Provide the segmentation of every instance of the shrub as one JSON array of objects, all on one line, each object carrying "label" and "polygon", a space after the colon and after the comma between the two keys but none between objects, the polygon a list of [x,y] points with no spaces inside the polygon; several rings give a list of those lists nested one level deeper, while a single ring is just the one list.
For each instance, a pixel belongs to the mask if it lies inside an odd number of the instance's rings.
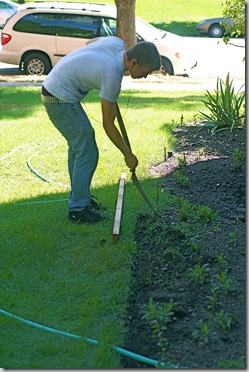
[{"label": "shrub", "polygon": [[241,87],[239,91],[235,93],[233,85],[233,80],[230,81],[229,72],[227,76],[225,82],[219,78],[217,78],[216,90],[213,95],[207,90],[206,96],[206,100],[201,100],[209,110],[210,112],[207,114],[199,111],[201,115],[201,119],[204,125],[210,127],[212,134],[214,134],[222,130],[226,130],[230,129],[231,132],[235,128],[240,128],[244,127],[245,123],[245,91],[241,92]]}]

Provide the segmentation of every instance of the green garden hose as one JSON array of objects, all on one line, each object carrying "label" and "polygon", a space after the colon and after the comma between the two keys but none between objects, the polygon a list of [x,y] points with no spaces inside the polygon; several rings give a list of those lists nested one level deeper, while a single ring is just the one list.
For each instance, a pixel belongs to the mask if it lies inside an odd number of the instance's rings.
[{"label": "green garden hose", "polygon": [[[102,344],[98,341],[90,338],[86,338],[78,335],[62,331],[49,327],[34,322],[15,315],[0,308],[0,314],[2,314],[19,321],[23,323],[39,329],[57,334],[72,338],[86,341],[94,345],[99,345]],[[118,352],[122,355],[129,357],[139,362],[145,363],[153,366],[157,368],[186,368],[173,365],[169,363],[166,363],[155,360],[135,353],[127,350],[120,347],[110,345],[109,346]]]}]

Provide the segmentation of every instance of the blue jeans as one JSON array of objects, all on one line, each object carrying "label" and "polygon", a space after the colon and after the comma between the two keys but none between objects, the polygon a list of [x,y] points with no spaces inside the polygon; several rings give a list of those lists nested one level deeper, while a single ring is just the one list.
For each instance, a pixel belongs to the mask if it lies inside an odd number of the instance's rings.
[{"label": "blue jeans", "polygon": [[68,145],[68,169],[71,185],[71,191],[69,197],[68,208],[68,212],[76,211],[80,211],[90,204],[91,200],[90,186],[93,175],[98,163],[99,153],[95,139],[95,132],[87,116],[80,103],[43,103],[51,121],[67,141]]}]

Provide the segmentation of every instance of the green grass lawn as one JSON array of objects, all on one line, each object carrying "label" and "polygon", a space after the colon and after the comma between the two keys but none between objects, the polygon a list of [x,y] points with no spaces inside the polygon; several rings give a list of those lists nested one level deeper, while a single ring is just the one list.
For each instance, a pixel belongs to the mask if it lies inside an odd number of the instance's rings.
[{"label": "green grass lawn", "polygon": [[[21,317],[59,330],[94,339],[102,343],[97,347],[83,340],[72,339],[31,327],[0,314],[0,366],[6,368],[121,368],[120,355],[108,345],[122,346],[126,331],[125,325],[127,302],[131,278],[132,254],[136,252],[133,234],[136,217],[139,212],[151,212],[130,179],[130,175],[122,156],[105,135],[101,123],[100,101],[97,92],[90,93],[84,106],[93,123],[100,152],[100,159],[92,184],[92,192],[109,209],[105,212],[111,220],[93,225],[75,225],[67,221],[67,199],[69,184],[66,160],[67,147],[65,141],[50,122],[40,101],[40,87],[9,87],[0,89],[0,105],[1,144],[0,148],[1,176],[0,216],[1,220],[1,287],[0,292],[1,308]],[[119,105],[133,150],[139,159],[137,175],[154,206],[159,209],[167,205],[167,194],[159,192],[160,180],[149,177],[149,166],[164,160],[164,145],[169,149],[175,148],[171,130],[180,122],[182,114],[185,122],[192,121],[198,110],[203,110],[204,92],[193,92],[123,91],[120,97]],[[112,240],[112,233],[120,173],[125,172],[127,177],[125,188],[120,239],[116,242]],[[31,171],[27,162],[36,173]]]},{"label": "green grass lawn", "polygon": [[136,0],[136,15],[144,19],[156,27],[176,34],[182,36],[199,36],[199,33],[195,29],[196,25],[202,20],[209,18],[213,18],[222,16],[223,5],[221,1],[212,0],[208,1],[201,1],[191,0],[187,1],[181,0],[174,1],[156,0],[150,1]]},{"label": "green grass lawn", "polygon": [[[187,1],[181,0],[136,0],[136,15],[142,18],[157,27],[181,36],[199,36],[199,33],[195,29],[196,25],[202,20],[212,18],[221,17],[223,9],[222,1],[212,0],[201,0],[203,1],[191,0]],[[115,6],[115,0],[92,0],[91,3],[106,4]],[[24,3],[33,2],[33,0],[29,0]],[[79,0],[73,0],[76,2],[82,2]]]}]

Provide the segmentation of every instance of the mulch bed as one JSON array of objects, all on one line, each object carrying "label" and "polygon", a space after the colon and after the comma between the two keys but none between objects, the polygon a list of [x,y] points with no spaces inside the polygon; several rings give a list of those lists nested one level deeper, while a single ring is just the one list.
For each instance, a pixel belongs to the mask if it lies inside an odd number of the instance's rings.
[{"label": "mulch bed", "polygon": [[[201,129],[199,124],[182,125],[174,131],[178,145],[175,153],[164,162],[151,166],[151,176],[160,178],[161,192],[170,193],[175,202],[166,205],[158,211],[157,219],[153,221],[149,214],[138,214],[134,233],[138,252],[134,257],[133,280],[129,308],[129,330],[125,347],[134,352],[175,366],[191,368],[243,368],[245,364],[245,292],[246,288],[245,229],[245,161],[238,165],[239,155],[245,153],[245,130],[224,131],[213,135],[206,129]],[[170,322],[166,323],[158,318],[148,321],[142,318],[151,298],[155,308],[162,309],[163,304],[173,304],[173,316]],[[218,213],[218,217],[202,222],[189,211],[189,216],[182,217],[182,204],[181,200],[185,200],[195,208],[205,206]],[[124,358],[124,368],[151,368],[151,365]],[[194,280],[193,272],[196,266],[206,270],[204,282]],[[155,322],[160,325],[161,341],[155,328]],[[216,301],[212,308],[211,301],[216,293]],[[223,265],[217,258],[223,256]],[[223,283],[217,276],[223,274]],[[178,181],[189,180],[185,185]],[[181,223],[186,225],[187,229],[181,228]],[[200,323],[207,325],[205,329],[201,327]],[[180,176],[177,183],[176,171]]]}]

